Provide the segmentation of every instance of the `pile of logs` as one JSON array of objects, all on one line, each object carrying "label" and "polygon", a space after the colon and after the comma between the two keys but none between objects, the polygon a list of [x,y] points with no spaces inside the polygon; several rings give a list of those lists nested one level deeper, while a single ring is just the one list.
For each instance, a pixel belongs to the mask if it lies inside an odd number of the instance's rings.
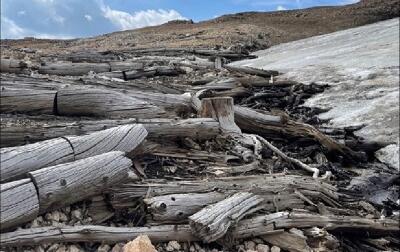
[{"label": "pile of logs", "polygon": [[[390,197],[379,201],[354,189],[354,183],[347,186],[356,173],[344,167],[348,164],[371,168],[370,156],[371,144],[347,146],[345,139],[354,129],[335,129],[308,124],[316,113],[299,107],[306,98],[328,87],[315,84],[309,86],[280,78],[279,72],[226,65],[228,61],[251,57],[246,53],[200,49],[178,49],[152,48],[115,52],[83,52],[42,57],[47,61],[35,65],[12,59],[1,59],[1,132],[0,136],[1,246],[6,249],[15,247],[32,248],[39,244],[87,242],[93,250],[100,243],[126,242],[145,233],[155,244],[172,241],[211,244],[229,252],[241,241],[255,238],[288,251],[320,251],[344,249],[355,251],[367,248],[388,249],[399,243],[398,208],[392,198],[398,190],[398,176],[368,184],[356,184],[372,193],[371,186],[390,191]],[[79,208],[88,205],[103,217],[81,225],[33,226],[33,222],[52,211],[72,206]],[[382,239],[384,244],[376,242],[374,238]],[[141,217],[136,222],[132,216]]]}]

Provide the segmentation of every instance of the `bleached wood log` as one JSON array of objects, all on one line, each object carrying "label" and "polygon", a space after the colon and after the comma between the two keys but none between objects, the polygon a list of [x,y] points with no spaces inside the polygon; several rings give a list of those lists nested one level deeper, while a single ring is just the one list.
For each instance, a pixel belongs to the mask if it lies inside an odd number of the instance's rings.
[{"label": "bleached wood log", "polygon": [[19,147],[2,148],[0,151],[0,160],[1,182],[13,180],[20,178],[25,177],[28,172],[39,169],[43,167],[54,165],[70,161],[74,159],[74,152],[70,144],[63,138],[58,138],[44,141]]},{"label": "bleached wood log", "polygon": [[95,120],[91,121],[85,120],[81,120],[77,121],[68,119],[59,121],[46,120],[46,118],[18,118],[2,118],[0,122],[1,127],[0,142],[1,147],[5,147],[21,145],[63,136],[66,135],[81,135],[114,127],[119,125],[134,124],[142,124],[148,132],[148,138],[153,140],[168,139],[174,139],[188,137],[194,139],[208,139],[217,136],[220,132],[219,123],[211,118],[194,118],[181,120],[169,119],[132,119],[110,120]]},{"label": "bleached wood log", "polygon": [[123,125],[120,126],[82,136],[71,136],[58,138],[32,144],[16,147],[2,148],[0,154],[0,161],[1,181],[7,181],[25,176],[29,172],[45,167],[63,163],[104,153],[115,150],[129,152],[135,148],[143,141],[147,134],[146,129],[141,125]]},{"label": "bleached wood log", "polygon": [[1,195],[0,200],[1,201],[0,208],[0,230],[5,230],[9,228],[15,227],[26,222],[30,221],[36,217],[39,211],[39,205],[38,196],[34,185],[30,179],[25,179],[16,181],[3,184],[0,184],[0,191]]},{"label": "bleached wood log", "polygon": [[266,70],[249,67],[244,66],[242,67],[236,66],[226,65],[223,67],[231,71],[240,72],[247,74],[255,75],[263,77],[269,77],[278,75],[279,73],[278,71],[270,70]]},{"label": "bleached wood log", "polygon": [[218,121],[223,132],[230,133],[241,133],[240,128],[236,125],[234,121],[233,98],[229,97],[219,97],[215,98],[206,98],[201,100],[202,104],[198,114],[202,117],[209,117],[214,119]]},{"label": "bleached wood log", "polygon": [[58,91],[56,109],[58,115],[75,116],[98,116],[102,117],[106,116],[111,117],[127,117],[148,118],[159,117],[166,113],[163,109],[143,101],[118,92],[98,89],[63,89]]},{"label": "bleached wood log", "polygon": [[25,73],[26,71],[27,66],[26,62],[14,59],[9,59],[1,58],[0,63],[0,71],[4,73]]},{"label": "bleached wood log", "polygon": [[262,198],[251,193],[239,192],[226,199],[223,200],[217,203],[206,207],[189,217],[189,223],[193,234],[201,238],[203,241],[210,242],[214,241],[224,236],[228,229],[246,216],[263,208],[263,200]]},{"label": "bleached wood log", "polygon": [[152,67],[146,68],[142,70],[137,70],[127,71],[123,72],[125,80],[129,80],[136,79],[143,77],[162,76],[175,76],[179,74],[180,72],[177,68],[170,66],[155,66],[157,67]]},{"label": "bleached wood log", "polygon": [[132,161],[124,156],[125,154],[119,151],[114,151],[72,162],[49,167],[31,172],[29,174],[38,191],[40,206],[40,212],[42,213],[48,210],[59,208],[85,199],[102,193],[106,188],[122,182],[128,178],[128,172],[132,165]]},{"label": "bleached wood log", "polygon": [[56,95],[56,91],[50,90],[43,90],[21,89],[2,87],[0,97],[1,97],[0,102],[1,105],[0,108],[1,113],[13,113],[15,112],[29,114],[52,114],[54,109],[54,102]]},{"label": "bleached wood log", "polygon": [[144,66],[143,62],[127,61],[119,61],[117,62],[109,62],[111,72],[112,71],[122,71],[135,70],[139,70],[144,68]]},{"label": "bleached wood log", "polygon": [[39,67],[38,72],[42,74],[57,75],[65,75],[76,76],[85,75],[91,71],[98,73],[106,72],[110,72],[111,68],[108,63],[80,63],[60,62],[55,63],[48,63]]},{"label": "bleached wood log", "polygon": [[282,233],[271,234],[265,235],[261,237],[262,239],[271,244],[277,246],[290,252],[311,252],[313,251],[308,245],[306,241],[307,239],[308,238],[300,234],[288,232],[280,232]]},{"label": "bleached wood log", "polygon": [[[146,227],[112,227],[81,225],[83,226],[65,227],[43,227],[17,230],[13,232],[3,233],[0,234],[1,246],[5,248],[14,246],[29,245],[42,243],[71,242],[106,242],[113,243],[131,240],[140,235],[146,234],[153,242],[162,242],[174,240],[181,242],[196,241],[201,240],[192,234],[189,225],[166,225]],[[282,229],[319,227],[324,228],[329,231],[334,231],[354,233],[355,230],[359,235],[374,236],[382,236],[382,234],[390,234],[395,235],[400,233],[398,224],[398,220],[388,219],[368,219],[356,216],[326,216],[309,213],[299,213],[279,212],[277,213],[257,216],[249,219],[241,220],[230,233],[234,239],[240,239],[261,236],[281,232]]]}]

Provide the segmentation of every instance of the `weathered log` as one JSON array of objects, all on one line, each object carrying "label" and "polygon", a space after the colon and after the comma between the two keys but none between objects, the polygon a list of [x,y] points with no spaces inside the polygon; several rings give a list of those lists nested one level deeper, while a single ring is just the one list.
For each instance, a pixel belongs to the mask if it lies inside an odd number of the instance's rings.
[{"label": "weathered log", "polygon": [[[225,192],[207,192],[205,193],[197,193],[173,194],[158,196],[144,199],[149,213],[150,214],[147,218],[147,223],[164,224],[170,224],[187,223],[187,217],[194,214],[207,206],[218,202],[229,196],[229,193]],[[253,192],[263,199],[265,204],[263,210],[272,212],[296,208],[305,208],[305,202],[296,194],[287,190],[282,191],[278,194],[270,189],[264,188]],[[236,190],[232,190],[233,193]]]},{"label": "weathered log", "polygon": [[106,188],[124,181],[128,176],[128,172],[132,165],[132,161],[124,156],[124,152],[114,151],[103,154],[72,162],[49,167],[31,172],[29,174],[38,191],[40,206],[40,212],[43,213],[44,211],[59,208],[71,204],[102,193]]},{"label": "weathered log", "polygon": [[4,72],[11,73],[25,73],[27,69],[26,70],[27,66],[26,62],[14,59],[7,59],[1,58],[0,63],[0,70],[3,74]]},{"label": "weathered log", "polygon": [[251,193],[243,192],[239,192],[226,199],[223,200],[217,203],[206,207],[189,217],[189,223],[192,231],[196,236],[200,237],[203,241],[210,242],[214,241],[224,236],[228,229],[246,216],[263,208],[263,200],[262,198]]},{"label": "weathered log", "polygon": [[39,210],[39,205],[38,196],[34,185],[30,179],[24,179],[0,185],[0,190],[1,194],[0,201],[1,201],[0,208],[0,230],[4,230],[9,228],[14,227],[29,221],[37,217]]},{"label": "weathered log", "polygon": [[144,70],[139,70],[125,71],[123,72],[125,80],[129,80],[136,79],[144,77],[161,76],[175,76],[179,74],[180,72],[177,68],[169,66],[156,66],[158,67],[153,67],[142,69]]},{"label": "weathered log", "polygon": [[115,150],[128,152],[132,150],[143,141],[148,133],[142,125],[123,125],[120,126],[82,136],[71,136],[58,138],[19,147],[2,148],[0,154],[1,181],[7,181],[25,176],[29,172],[45,167],[72,161],[78,159],[100,154]]},{"label": "weathered log", "polygon": [[239,72],[247,74],[260,76],[263,77],[267,77],[276,76],[280,73],[278,71],[270,70],[266,70],[249,67],[244,66],[242,67],[237,66],[225,65],[224,68],[231,71]]},{"label": "weathered log", "polygon": [[202,117],[209,117],[214,119],[218,121],[223,132],[230,133],[241,133],[240,128],[236,125],[234,121],[233,98],[229,97],[220,97],[216,98],[208,98],[202,99],[201,110],[200,108],[199,115]]},{"label": "weathered log", "polygon": [[0,100],[1,107],[0,108],[1,113],[13,113],[15,112],[29,114],[52,114],[54,109],[54,102],[56,95],[56,91],[50,90],[43,90],[21,89],[10,88],[2,87],[1,91]]},{"label": "weathered log", "polygon": [[39,67],[38,72],[42,74],[59,75],[65,75],[76,76],[85,75],[91,71],[98,73],[105,72],[110,72],[111,68],[109,64],[107,63],[76,63],[62,62],[59,62],[55,63],[48,63]]},{"label": "weathered log", "polygon": [[66,135],[81,135],[114,127],[119,125],[134,124],[140,123],[145,127],[148,132],[148,138],[154,140],[177,139],[187,137],[194,139],[208,139],[217,136],[220,132],[219,123],[211,118],[196,118],[180,120],[170,119],[133,119],[111,120],[93,120],[95,121],[81,120],[77,121],[68,119],[60,121],[48,120],[44,117],[34,118],[10,117],[12,118],[1,118],[0,124],[1,126],[0,143],[1,147],[5,147],[21,145],[63,136]]},{"label": "weathered log", "polygon": [[57,96],[56,112],[58,115],[75,116],[90,116],[127,117],[150,118],[156,117],[165,114],[165,111],[161,108],[155,106],[143,101],[118,92],[98,89],[63,89],[58,91]]},{"label": "weathered log", "polygon": [[120,56],[119,55],[109,51],[104,52],[88,51],[81,51],[79,52],[75,52],[64,55],[50,55],[47,57],[55,57],[60,60],[70,61],[75,63],[80,62],[98,63],[102,63],[112,61],[116,61],[120,60]]},{"label": "weathered log", "polygon": [[118,62],[109,62],[111,72],[112,71],[120,71],[137,70],[145,68],[143,62],[127,61],[120,61]]},{"label": "weathered log", "polygon": [[306,241],[308,239],[304,235],[293,232],[280,232],[282,233],[271,234],[265,235],[261,237],[262,239],[271,244],[277,246],[290,252],[312,252],[312,250],[308,245]]},{"label": "weathered log", "polygon": [[[162,242],[174,240],[181,242],[196,241],[200,239],[192,234],[189,225],[166,225],[147,227],[132,227],[134,228],[120,227],[88,226],[63,227],[45,227],[17,230],[13,232],[3,233],[0,236],[2,247],[7,247],[54,242],[108,242],[113,243],[131,240],[139,235],[147,234],[153,242]],[[307,212],[299,213],[279,212],[277,213],[257,216],[249,219],[242,220],[229,232],[232,237],[236,239],[263,236],[279,232],[283,229],[319,227],[324,228],[329,231],[334,231],[354,233],[356,231],[359,235],[374,236],[380,236],[383,234],[391,234],[396,235],[400,233],[398,224],[398,220],[390,219],[368,219],[356,216],[325,216]]]},{"label": "weathered log", "polygon": [[[251,176],[223,177],[214,179],[181,181],[173,182],[146,180],[142,183],[129,183],[117,186],[111,189],[113,198],[112,203],[115,208],[120,204],[130,202],[134,199],[141,197],[150,197],[174,194],[191,193],[207,193],[215,191],[217,187],[219,193],[224,193],[228,194],[238,192],[251,192],[258,195],[264,195],[270,199],[267,202],[267,208],[278,210],[285,208],[285,198],[290,208],[292,202],[300,204],[303,200],[292,201],[297,197],[288,197],[297,190],[310,199],[317,202],[322,201],[328,205],[337,207],[340,195],[335,187],[324,182],[316,180],[310,177],[291,175],[273,174],[275,175]],[[165,201],[165,197],[162,202],[155,200],[165,204],[167,208],[175,202]],[[181,210],[193,203],[187,202],[187,204],[183,203]],[[182,195],[179,197],[186,197]]]}]

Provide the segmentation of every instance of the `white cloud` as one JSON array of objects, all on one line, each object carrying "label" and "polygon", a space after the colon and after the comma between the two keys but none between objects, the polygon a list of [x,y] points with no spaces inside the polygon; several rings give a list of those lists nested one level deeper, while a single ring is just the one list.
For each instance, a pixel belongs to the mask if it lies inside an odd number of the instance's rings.
[{"label": "white cloud", "polygon": [[55,34],[39,33],[22,27],[18,25],[12,20],[4,16],[1,16],[1,38],[3,38],[21,39],[25,37],[32,37],[44,39],[71,39],[72,37],[67,35],[59,34]]},{"label": "white cloud", "polygon": [[17,14],[20,16],[22,16],[26,14],[26,11],[24,10],[20,10],[22,11],[18,11]]},{"label": "white cloud", "polygon": [[101,8],[104,17],[111,21],[116,26],[123,30],[139,28],[147,26],[152,26],[157,25],[173,20],[178,20],[187,19],[175,10],[165,10],[161,9],[157,10],[150,10],[138,11],[131,14],[123,11],[113,10],[108,6],[102,5]]},{"label": "white cloud", "polygon": [[89,21],[89,22],[93,20],[92,16],[87,14],[83,16],[85,17],[84,18],[88,21]]},{"label": "white cloud", "polygon": [[278,7],[277,5],[277,10],[279,11],[283,11],[288,9],[284,7],[285,6],[280,5]]}]

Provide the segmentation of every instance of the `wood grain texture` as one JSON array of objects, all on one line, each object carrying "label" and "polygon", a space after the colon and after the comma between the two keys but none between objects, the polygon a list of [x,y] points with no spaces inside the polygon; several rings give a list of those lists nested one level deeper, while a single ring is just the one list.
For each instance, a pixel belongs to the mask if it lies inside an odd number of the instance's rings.
[{"label": "wood grain texture", "polygon": [[105,188],[120,183],[128,178],[128,172],[132,165],[131,160],[125,157],[125,153],[118,151],[114,151],[72,162],[49,167],[34,171],[29,173],[32,180],[36,186],[38,191],[40,206],[40,212],[42,213],[48,210],[59,208],[85,199],[102,193]]},{"label": "wood grain texture", "polygon": [[45,141],[18,147],[1,148],[0,153],[0,160],[1,182],[13,180],[20,178],[25,177],[27,173],[44,167],[58,164],[70,161],[74,159],[74,152],[69,143],[64,138],[57,138],[55,139],[47,140]]},{"label": "wood grain texture", "polygon": [[52,90],[42,90],[22,89],[16,88],[2,87],[0,98],[1,96],[0,102],[1,106],[0,109],[1,113],[16,113],[14,112],[29,114],[53,114],[54,106],[54,100],[56,95],[56,91]]},{"label": "wood grain texture", "polygon": [[223,67],[231,71],[239,72],[247,74],[260,76],[263,77],[269,77],[278,75],[279,73],[278,71],[270,70],[266,70],[249,67],[243,66],[242,67],[236,66],[226,65]]},{"label": "wood grain texture", "polygon": [[84,75],[90,72],[91,71],[98,73],[104,72],[108,72],[112,69],[108,63],[78,63],[62,62],[58,62],[56,63],[48,63],[45,65],[39,67],[38,72],[42,74],[59,75],[64,75],[77,76]]},{"label": "wood grain texture", "polygon": [[36,217],[39,211],[39,205],[38,196],[34,185],[30,179],[24,179],[0,185],[0,190],[1,194],[0,201],[0,230],[5,230],[10,228],[15,227],[24,223],[30,221]]},{"label": "wood grain texture", "polygon": [[143,101],[118,92],[98,89],[63,89],[58,91],[57,96],[57,115],[74,116],[120,117],[127,117],[148,118],[159,117],[166,113],[163,109]]},{"label": "wood grain texture", "polygon": [[27,65],[25,62],[19,60],[13,59],[7,59],[1,58],[0,63],[0,71],[4,73],[24,73],[26,69]]}]

